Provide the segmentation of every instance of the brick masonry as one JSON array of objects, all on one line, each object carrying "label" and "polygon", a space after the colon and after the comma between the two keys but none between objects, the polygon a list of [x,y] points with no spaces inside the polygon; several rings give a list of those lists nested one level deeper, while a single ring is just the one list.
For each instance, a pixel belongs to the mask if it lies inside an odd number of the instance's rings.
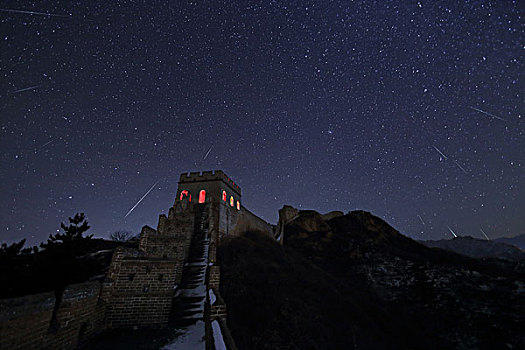
[{"label": "brick masonry", "polygon": [[[104,306],[99,300],[101,286],[99,282],[88,282],[69,286],[62,293],[62,300],[56,298],[53,292],[44,293],[16,298],[0,300],[0,349],[73,349],[86,340],[101,330],[103,326]],[[53,319],[53,310],[57,306],[56,319]]]}]

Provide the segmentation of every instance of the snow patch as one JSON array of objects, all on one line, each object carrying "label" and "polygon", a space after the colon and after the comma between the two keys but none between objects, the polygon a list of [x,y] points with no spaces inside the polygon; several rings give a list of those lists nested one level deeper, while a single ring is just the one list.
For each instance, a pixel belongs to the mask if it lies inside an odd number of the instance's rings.
[{"label": "snow patch", "polygon": [[214,320],[212,323],[213,336],[215,347],[216,350],[227,350],[219,324],[217,320]]},{"label": "snow patch", "polygon": [[206,295],[206,286],[203,284],[201,284],[196,287],[191,289],[184,289],[181,291],[181,295],[185,297],[203,297],[203,299]]},{"label": "snow patch", "polygon": [[183,328],[184,333],[179,336],[170,343],[167,344],[162,347],[162,350],[192,349],[205,349],[205,326],[203,321],[199,320],[194,324],[191,325],[184,329]]},{"label": "snow patch", "polygon": [[210,305],[214,305],[215,301],[216,301],[216,297],[214,293],[213,289],[209,289],[208,292],[209,299],[210,301]]}]

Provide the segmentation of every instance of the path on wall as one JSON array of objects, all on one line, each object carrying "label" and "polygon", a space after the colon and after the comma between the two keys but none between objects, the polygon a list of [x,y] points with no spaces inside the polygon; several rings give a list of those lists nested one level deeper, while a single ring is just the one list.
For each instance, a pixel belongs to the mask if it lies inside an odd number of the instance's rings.
[{"label": "path on wall", "polygon": [[180,333],[178,337],[163,347],[164,350],[175,349],[205,349],[205,339],[204,306],[206,298],[206,283],[205,278],[208,265],[208,258],[209,240],[207,222],[208,209],[206,204],[197,204],[195,207],[195,225],[190,247],[188,259],[183,272],[180,289],[176,298],[174,301],[173,312],[176,317],[174,321],[175,326]]}]

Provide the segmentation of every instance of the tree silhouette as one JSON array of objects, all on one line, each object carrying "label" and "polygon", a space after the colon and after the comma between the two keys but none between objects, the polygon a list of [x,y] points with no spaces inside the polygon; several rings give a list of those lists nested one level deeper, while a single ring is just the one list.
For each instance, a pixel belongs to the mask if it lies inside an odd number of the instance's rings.
[{"label": "tree silhouette", "polygon": [[130,240],[132,237],[132,233],[128,231],[116,231],[112,233],[111,233],[109,237],[111,240],[120,242],[124,242]]},{"label": "tree silhouette", "polygon": [[30,248],[24,248],[25,240],[9,245],[5,243],[0,245],[0,298],[33,294],[54,290],[58,299],[67,285],[83,282],[95,276],[102,276],[111,258],[111,254],[104,253],[118,245],[118,243],[94,239],[85,233],[90,229],[84,213],[78,213],[60,226],[60,231],[53,235],[49,235],[47,241],[40,244],[40,251],[37,246]]},{"label": "tree silhouette", "polygon": [[46,243],[41,243],[41,247],[45,249],[47,252],[54,253],[62,252],[70,254],[77,254],[82,252],[93,236],[91,235],[84,237],[83,233],[87,231],[90,227],[85,217],[84,213],[77,213],[73,218],[69,217],[69,226],[67,226],[63,223],[61,223],[61,227],[64,233],[58,233],[54,235],[50,235]]},{"label": "tree silhouette", "polygon": [[0,248],[0,256],[4,256],[7,257],[15,256],[20,254],[24,245],[27,239],[23,239],[19,242],[15,242],[8,246],[6,243],[3,243]]},{"label": "tree silhouette", "polygon": [[88,251],[92,235],[82,236],[90,227],[85,217],[84,213],[77,213],[73,218],[69,217],[69,225],[61,224],[62,233],[49,236],[48,241],[39,245],[44,249],[42,261],[46,264],[45,268],[50,275],[50,279],[57,290],[62,290],[67,284],[81,281],[88,277],[94,267],[89,263],[80,257]]},{"label": "tree silhouette", "polygon": [[13,243],[9,245],[3,242],[0,248],[0,258],[7,258],[12,257],[23,254],[25,255],[38,252],[38,247],[36,246],[25,248],[23,248],[27,239],[22,239],[21,241]]}]

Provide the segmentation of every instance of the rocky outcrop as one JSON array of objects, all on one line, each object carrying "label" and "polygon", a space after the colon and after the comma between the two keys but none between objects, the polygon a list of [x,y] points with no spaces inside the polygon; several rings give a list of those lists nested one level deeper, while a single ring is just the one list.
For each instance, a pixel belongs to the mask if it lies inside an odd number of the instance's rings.
[{"label": "rocky outcrop", "polygon": [[326,214],[322,215],[322,218],[326,221],[330,220],[337,217],[343,216],[345,214],[341,211],[332,211]]},{"label": "rocky outcrop", "polygon": [[306,235],[309,232],[324,232],[328,235],[331,230],[330,226],[326,222],[337,217],[343,216],[345,214],[340,211],[333,211],[326,214],[319,214],[318,212],[311,210],[299,210],[288,205],[284,205],[282,209],[279,210],[279,221],[277,226],[276,239],[282,243],[284,238],[284,227],[288,225],[288,229],[292,228],[296,231],[300,231],[302,235]]},{"label": "rocky outcrop", "polygon": [[284,239],[284,227],[298,215],[299,211],[291,206],[285,205],[279,211],[279,220],[276,229],[275,236],[276,240],[282,244]]}]

